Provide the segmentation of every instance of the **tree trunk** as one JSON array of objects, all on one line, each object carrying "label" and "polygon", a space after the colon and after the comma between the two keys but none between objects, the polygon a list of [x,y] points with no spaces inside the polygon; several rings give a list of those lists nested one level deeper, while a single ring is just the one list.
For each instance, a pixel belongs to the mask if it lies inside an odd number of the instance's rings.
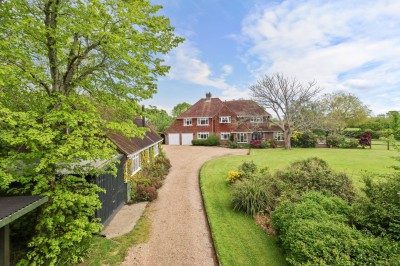
[{"label": "tree trunk", "polygon": [[284,135],[285,149],[291,149],[291,138],[292,132],[290,128],[289,128],[284,131]]}]

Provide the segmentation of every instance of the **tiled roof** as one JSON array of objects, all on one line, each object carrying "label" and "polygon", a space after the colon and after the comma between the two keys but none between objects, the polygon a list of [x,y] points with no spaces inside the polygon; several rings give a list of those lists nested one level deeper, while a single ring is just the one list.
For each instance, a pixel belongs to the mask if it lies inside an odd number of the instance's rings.
[{"label": "tiled roof", "polygon": [[[107,135],[113,143],[117,146],[118,150],[126,155],[132,154],[155,144],[162,140],[162,139],[151,127],[145,126],[150,129],[147,131],[142,139],[138,137],[128,138],[120,133],[108,133]],[[140,127],[142,126],[142,119],[135,119],[135,124]]]},{"label": "tiled roof", "polygon": [[270,114],[269,113],[265,111],[265,109],[258,105],[255,101],[249,100],[234,100],[230,101],[225,101],[224,103],[228,108],[234,112],[239,116],[270,116]]},{"label": "tiled roof", "polygon": [[223,106],[223,102],[218,98],[211,98],[207,100],[206,98],[202,98],[177,118],[179,119],[186,118],[207,117],[214,117]]}]

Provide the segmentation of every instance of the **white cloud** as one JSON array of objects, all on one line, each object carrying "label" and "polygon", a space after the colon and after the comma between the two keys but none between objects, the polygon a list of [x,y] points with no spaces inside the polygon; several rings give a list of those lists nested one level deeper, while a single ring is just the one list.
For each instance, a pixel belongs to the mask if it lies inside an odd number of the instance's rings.
[{"label": "white cloud", "polygon": [[[400,97],[400,1],[307,1],[287,0],[277,4],[259,5],[242,21],[242,30],[240,43],[246,47],[245,61],[255,79],[266,73],[282,72],[286,75],[295,77],[304,82],[314,80],[328,92],[338,89],[344,90],[354,93],[377,112],[384,112],[390,109],[400,109],[400,105],[392,100]],[[384,92],[391,90],[390,95]]]},{"label": "white cloud", "polygon": [[220,90],[222,99],[234,99],[248,97],[249,96],[248,92],[244,92],[233,86],[227,83],[226,78],[233,70],[233,67],[229,65],[223,65],[222,72],[219,76],[212,72],[211,67],[200,59],[200,51],[189,41],[187,40],[166,57],[166,64],[171,66],[168,76],[170,79],[179,80],[206,87],[211,87]]}]

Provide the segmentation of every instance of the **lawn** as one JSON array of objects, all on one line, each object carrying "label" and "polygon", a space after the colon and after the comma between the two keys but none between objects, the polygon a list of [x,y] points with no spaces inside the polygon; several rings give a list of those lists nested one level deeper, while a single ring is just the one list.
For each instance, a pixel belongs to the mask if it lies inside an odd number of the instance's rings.
[{"label": "lawn", "polygon": [[273,171],[286,166],[294,161],[311,157],[319,157],[325,160],[334,170],[346,172],[354,182],[356,187],[361,187],[363,173],[367,171],[373,174],[378,179],[378,174],[387,173],[394,171],[389,167],[397,163],[390,157],[400,155],[392,150],[387,151],[384,146],[374,147],[370,149],[294,149],[290,150],[278,149],[252,149],[249,156],[238,156],[215,159],[206,163],[202,168],[200,176],[201,187],[210,223],[216,249],[222,265],[285,265],[284,257],[276,242],[275,238],[268,235],[257,226],[252,217],[232,210],[230,200],[230,188],[225,181],[228,170],[236,170],[238,165],[245,161],[253,161],[260,167],[268,166]]}]

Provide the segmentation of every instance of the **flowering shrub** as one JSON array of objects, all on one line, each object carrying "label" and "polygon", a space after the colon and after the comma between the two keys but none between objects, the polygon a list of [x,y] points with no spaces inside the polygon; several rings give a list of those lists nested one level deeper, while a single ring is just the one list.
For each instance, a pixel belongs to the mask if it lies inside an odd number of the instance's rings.
[{"label": "flowering shrub", "polygon": [[242,178],[242,174],[238,171],[237,171],[232,170],[228,172],[228,176],[226,180],[229,183],[234,183],[238,180],[240,180]]}]

